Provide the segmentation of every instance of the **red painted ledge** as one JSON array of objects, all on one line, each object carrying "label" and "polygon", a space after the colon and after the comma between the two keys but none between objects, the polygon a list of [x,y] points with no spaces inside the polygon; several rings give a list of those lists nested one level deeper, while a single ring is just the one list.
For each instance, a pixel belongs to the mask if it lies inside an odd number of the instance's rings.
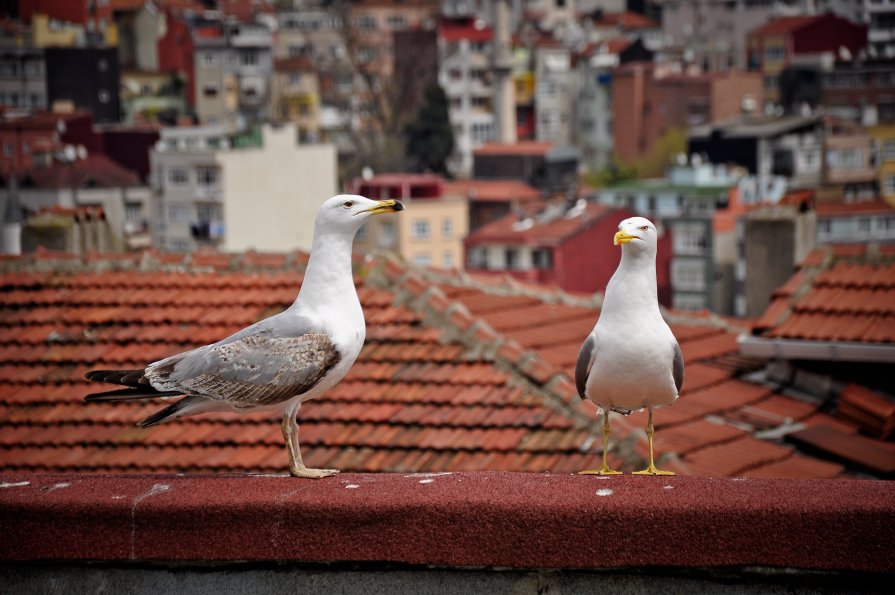
[{"label": "red painted ledge", "polygon": [[3,560],[276,561],[333,562],[375,561],[430,565],[529,568],[707,567],[762,566],[849,571],[895,572],[895,482],[844,480],[782,480],[623,476],[603,479],[592,476],[505,473],[399,474],[347,474],[315,481],[279,476],[152,476],[5,473],[0,474],[0,527],[8,538],[1,541],[0,556]]}]

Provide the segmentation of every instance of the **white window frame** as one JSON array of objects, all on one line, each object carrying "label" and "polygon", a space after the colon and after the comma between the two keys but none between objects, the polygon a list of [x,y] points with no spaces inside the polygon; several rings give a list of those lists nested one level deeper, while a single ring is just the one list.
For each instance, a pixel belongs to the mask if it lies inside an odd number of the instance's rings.
[{"label": "white window frame", "polygon": [[415,219],[411,225],[411,237],[416,240],[426,240],[430,239],[431,233],[429,221],[426,219]]}]

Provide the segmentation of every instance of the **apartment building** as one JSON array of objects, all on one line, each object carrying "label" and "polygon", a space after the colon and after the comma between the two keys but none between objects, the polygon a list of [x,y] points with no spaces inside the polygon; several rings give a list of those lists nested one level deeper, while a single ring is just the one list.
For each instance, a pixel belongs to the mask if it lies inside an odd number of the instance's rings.
[{"label": "apartment building", "polygon": [[406,210],[398,217],[377,217],[368,222],[355,238],[354,252],[367,253],[379,250],[386,250],[397,253],[406,260],[418,265],[447,269],[463,267],[463,241],[469,231],[469,218],[468,203],[465,197],[455,194],[445,195],[445,180],[437,175],[396,173],[376,175],[369,179],[356,179],[350,185],[350,191],[374,199],[398,199],[405,203]]},{"label": "apartment building", "polygon": [[150,156],[155,203],[153,217],[153,244],[161,249],[180,252],[190,251],[204,245],[227,251],[257,250],[270,251],[309,250],[313,239],[314,216],[320,204],[336,193],[336,154],[332,145],[297,145],[295,124],[277,126],[266,125],[254,128],[250,133],[235,134],[222,126],[163,128],[159,141]]}]

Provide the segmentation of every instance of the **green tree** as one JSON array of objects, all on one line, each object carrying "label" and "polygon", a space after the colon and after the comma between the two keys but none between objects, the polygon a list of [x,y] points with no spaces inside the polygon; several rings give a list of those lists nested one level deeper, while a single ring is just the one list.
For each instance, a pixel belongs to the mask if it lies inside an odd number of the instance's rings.
[{"label": "green tree", "polygon": [[406,152],[412,168],[418,171],[430,171],[444,175],[448,175],[447,162],[454,148],[455,140],[449,118],[448,99],[440,85],[433,83],[426,88],[423,102],[414,120],[407,125],[405,130],[406,144]]}]

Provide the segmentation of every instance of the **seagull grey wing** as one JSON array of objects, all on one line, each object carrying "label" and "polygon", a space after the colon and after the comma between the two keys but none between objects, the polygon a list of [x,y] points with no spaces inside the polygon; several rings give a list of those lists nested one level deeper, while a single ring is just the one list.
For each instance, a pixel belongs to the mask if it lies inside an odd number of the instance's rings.
[{"label": "seagull grey wing", "polygon": [[681,349],[677,341],[675,341],[674,348],[674,353],[672,365],[672,374],[678,395],[680,393],[684,379],[684,361]]},{"label": "seagull grey wing", "polygon": [[582,400],[588,399],[585,395],[587,380],[595,358],[595,351],[596,343],[594,335],[590,333],[580,349],[575,370],[575,380],[578,393]]},{"label": "seagull grey wing", "polygon": [[226,402],[236,408],[247,408],[276,404],[309,391],[341,360],[341,355],[329,335],[312,329],[305,320],[301,329],[295,328],[290,332],[279,329],[273,324],[265,325],[260,333],[244,335],[236,339],[240,333],[221,342],[164,360],[146,372],[153,385]]}]

